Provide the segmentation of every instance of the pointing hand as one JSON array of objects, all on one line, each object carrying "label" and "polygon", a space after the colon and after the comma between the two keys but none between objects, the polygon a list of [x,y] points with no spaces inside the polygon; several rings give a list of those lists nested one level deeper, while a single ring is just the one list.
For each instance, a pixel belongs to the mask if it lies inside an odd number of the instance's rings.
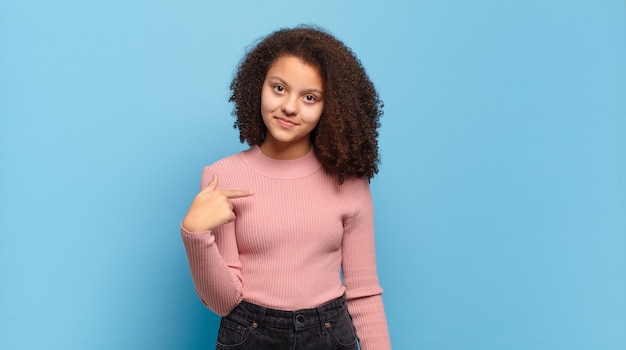
[{"label": "pointing hand", "polygon": [[250,196],[255,193],[247,190],[216,190],[218,177],[215,173],[213,178],[207,186],[196,195],[183,221],[182,225],[188,232],[203,232],[208,230],[212,230],[224,224],[234,221],[236,218],[231,199]]}]

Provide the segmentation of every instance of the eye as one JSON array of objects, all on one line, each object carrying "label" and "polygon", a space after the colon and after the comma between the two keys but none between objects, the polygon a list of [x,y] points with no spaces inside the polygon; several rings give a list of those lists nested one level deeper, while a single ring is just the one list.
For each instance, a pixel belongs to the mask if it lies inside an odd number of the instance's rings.
[{"label": "eye", "polygon": [[305,102],[310,103],[315,103],[317,100],[316,96],[309,94],[310,95],[305,95],[304,98]]},{"label": "eye", "polygon": [[284,86],[280,85],[276,84],[278,85],[274,85],[273,88],[274,92],[281,94],[285,92],[285,90]]}]

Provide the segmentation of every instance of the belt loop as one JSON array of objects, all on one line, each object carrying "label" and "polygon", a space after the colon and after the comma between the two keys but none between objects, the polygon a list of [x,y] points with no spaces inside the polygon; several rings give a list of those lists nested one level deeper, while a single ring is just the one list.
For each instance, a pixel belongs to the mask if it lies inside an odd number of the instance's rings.
[{"label": "belt loop", "polygon": [[259,313],[259,321],[257,322],[262,323],[263,323],[264,317],[266,313],[267,308],[262,306],[261,305],[261,309]]},{"label": "belt loop", "polygon": [[327,319],[327,315],[325,311],[324,306],[321,306],[317,308],[318,311],[320,324],[321,330],[322,335],[326,335],[327,329],[326,324],[327,322],[326,317]]}]

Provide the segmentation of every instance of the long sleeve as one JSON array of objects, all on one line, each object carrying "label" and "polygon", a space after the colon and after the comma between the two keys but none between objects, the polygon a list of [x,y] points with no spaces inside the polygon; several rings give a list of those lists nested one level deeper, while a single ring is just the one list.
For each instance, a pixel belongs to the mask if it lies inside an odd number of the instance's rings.
[{"label": "long sleeve", "polygon": [[389,334],[381,295],[383,291],[379,284],[376,265],[374,234],[373,206],[369,186],[366,180],[357,180],[355,184],[356,188],[354,193],[355,209],[353,216],[347,220],[344,226],[344,238],[342,246],[342,267],[348,307],[352,316],[362,350],[382,350],[391,349]]},{"label": "long sleeve", "polygon": [[[222,226],[212,231],[197,233],[188,232],[181,226],[181,233],[188,259],[191,273],[197,294],[205,305],[219,315],[225,316],[241,302],[243,286],[241,275],[241,264],[239,260],[233,222]],[[212,172],[206,167],[202,174],[201,188],[205,187],[212,177]]]}]

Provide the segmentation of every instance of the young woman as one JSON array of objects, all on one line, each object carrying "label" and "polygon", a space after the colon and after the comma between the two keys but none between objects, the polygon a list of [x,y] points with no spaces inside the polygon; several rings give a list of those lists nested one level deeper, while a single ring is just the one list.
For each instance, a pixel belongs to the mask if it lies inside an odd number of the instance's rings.
[{"label": "young woman", "polygon": [[375,261],[373,210],[368,180],[376,174],[378,161],[377,130],[382,112],[382,104],[374,87],[358,59],[342,42],[320,29],[302,26],[274,32],[259,42],[243,59],[231,84],[232,98],[241,142],[246,141],[251,147],[245,151],[220,160],[203,170],[200,193],[194,199],[181,225],[181,231],[196,291],[206,306],[222,317],[216,349],[354,349],[373,350],[391,349]]}]

